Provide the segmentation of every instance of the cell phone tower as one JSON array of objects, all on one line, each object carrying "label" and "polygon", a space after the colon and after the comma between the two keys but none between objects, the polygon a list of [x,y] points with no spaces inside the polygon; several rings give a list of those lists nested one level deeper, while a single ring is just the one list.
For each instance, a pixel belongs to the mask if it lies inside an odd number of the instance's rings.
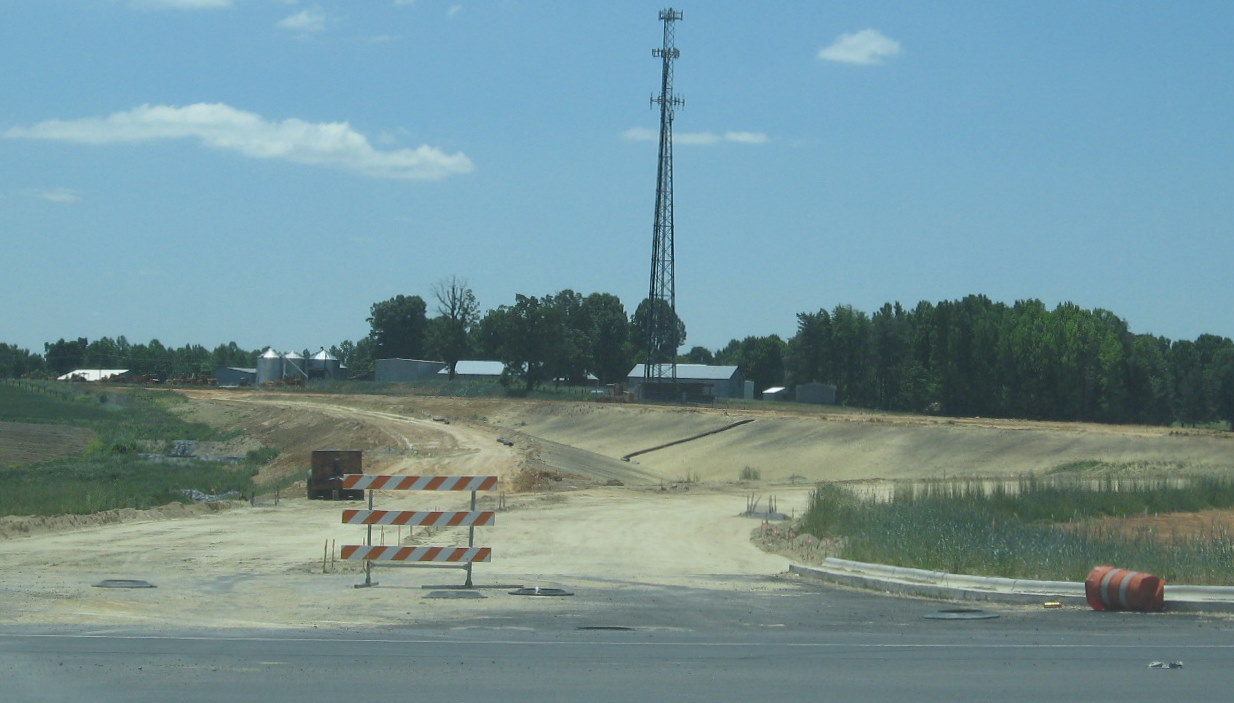
[{"label": "cell phone tower", "polygon": [[675,310],[675,289],[672,128],[675,109],[685,102],[673,94],[673,62],[681,55],[674,42],[674,22],[683,19],[683,12],[671,8],[660,11],[659,18],[663,23],[663,46],[651,53],[662,60],[661,95],[651,98],[651,103],[660,106],[659,154],[654,215],[651,274],[645,328],[647,357],[644,367],[644,385],[662,392],[669,390],[654,384],[675,383],[677,378],[676,353],[680,342],[677,338],[677,318]]}]

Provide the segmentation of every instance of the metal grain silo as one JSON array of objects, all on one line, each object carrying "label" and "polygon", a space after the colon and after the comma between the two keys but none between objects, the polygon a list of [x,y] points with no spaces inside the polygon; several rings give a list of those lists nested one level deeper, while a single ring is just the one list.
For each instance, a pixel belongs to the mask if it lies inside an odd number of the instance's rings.
[{"label": "metal grain silo", "polygon": [[339,376],[340,364],[339,360],[325,350],[322,349],[307,360],[307,368],[309,377],[315,379],[334,379]]},{"label": "metal grain silo", "polygon": [[293,351],[283,355],[283,361],[282,378],[287,379],[303,379],[307,378],[307,373],[305,359],[303,356]]},{"label": "metal grain silo", "polygon": [[258,386],[268,383],[278,381],[283,378],[283,358],[274,348],[268,348],[264,353],[259,356],[257,360],[256,377],[256,382]]}]

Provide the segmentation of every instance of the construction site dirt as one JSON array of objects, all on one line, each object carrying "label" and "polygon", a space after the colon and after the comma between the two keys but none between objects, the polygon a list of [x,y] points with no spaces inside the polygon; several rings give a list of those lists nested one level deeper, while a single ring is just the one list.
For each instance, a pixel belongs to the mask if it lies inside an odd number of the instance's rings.
[{"label": "construction site dirt", "polygon": [[[774,497],[777,511],[791,517],[802,512],[815,481],[1023,475],[1078,461],[1122,462],[1152,470],[1169,465],[1214,472],[1234,470],[1234,446],[1223,433],[1152,428],[887,415],[836,410],[682,408],[618,404],[199,389],[182,391],[190,400],[180,410],[195,420],[245,431],[245,440],[282,451],[259,478],[268,482],[306,474],[312,450],[363,449],[366,473],[500,476],[500,490],[480,495],[478,508],[498,510],[495,525],[478,530],[476,544],[492,548],[492,561],[475,565],[475,583],[568,588],[574,608],[604,608],[603,598],[590,600],[588,583],[611,589],[693,588],[720,591],[777,591],[794,585],[771,577],[786,571],[790,557],[761,549],[751,538],[756,529],[764,546],[776,546],[759,520],[741,516],[752,498]],[[487,613],[557,607],[535,598],[422,599],[421,586],[462,581],[458,571],[425,568],[380,570],[380,588],[356,589],[362,565],[337,559],[340,545],[363,543],[366,527],[341,524],[341,510],[359,502],[307,500],[303,483],[272,498],[82,516],[0,519],[0,623],[122,625],[149,627],[331,627],[449,621]],[[465,546],[466,528],[374,527],[373,544]],[[377,497],[383,510],[465,510],[467,494],[386,492]],[[141,579],[155,588],[94,588],[104,579]],[[795,542],[786,546],[795,558],[819,552],[819,546]],[[664,448],[620,461],[629,453],[662,444]]]}]

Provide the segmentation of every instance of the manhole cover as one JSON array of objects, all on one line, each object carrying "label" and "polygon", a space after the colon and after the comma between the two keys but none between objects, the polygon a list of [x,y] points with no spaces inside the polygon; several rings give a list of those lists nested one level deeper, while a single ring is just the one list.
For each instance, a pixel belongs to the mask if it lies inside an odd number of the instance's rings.
[{"label": "manhole cover", "polygon": [[510,595],[539,596],[572,596],[572,593],[559,588],[531,587],[517,589],[509,592]]},{"label": "manhole cover", "polygon": [[972,609],[959,608],[955,609],[945,609],[922,616],[927,619],[954,620],[975,620],[994,619],[999,617],[999,615],[978,609]]},{"label": "manhole cover", "polygon": [[593,625],[591,626],[581,626],[576,629],[581,630],[593,630],[616,631],[633,631],[635,628],[627,626],[601,625]]},{"label": "manhole cover", "polygon": [[487,597],[477,591],[455,590],[440,590],[438,591],[432,591],[422,596],[426,598],[457,599],[482,599]]},{"label": "manhole cover", "polygon": [[98,583],[92,585],[95,587],[106,588],[128,588],[132,589],[139,588],[154,588],[155,586],[147,581],[134,579],[106,579]]}]

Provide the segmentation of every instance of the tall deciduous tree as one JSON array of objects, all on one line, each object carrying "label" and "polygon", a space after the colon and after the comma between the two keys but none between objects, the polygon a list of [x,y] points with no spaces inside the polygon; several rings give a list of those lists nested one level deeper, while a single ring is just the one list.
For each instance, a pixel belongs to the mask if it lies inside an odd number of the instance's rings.
[{"label": "tall deciduous tree", "polygon": [[25,349],[12,344],[0,343],[0,377],[9,378],[18,378],[23,376],[40,374],[46,367],[44,358]]},{"label": "tall deciduous tree", "polygon": [[478,318],[478,304],[473,292],[465,280],[452,277],[435,285],[433,292],[437,305],[438,316],[429,321],[427,336],[427,347],[447,365],[449,378],[454,379],[457,362],[467,356],[470,350],[470,333]]},{"label": "tall deciduous tree", "polygon": [[426,305],[423,299],[418,296],[398,296],[372,305],[370,315],[367,319],[371,328],[370,336],[373,341],[375,358],[410,358],[416,359],[424,357],[427,321],[426,314]]},{"label": "tall deciduous tree", "polygon": [[762,336],[749,336],[740,341],[732,340],[716,357],[717,362],[738,366],[743,378],[755,383],[755,390],[761,393],[766,388],[783,384],[785,379],[785,367],[784,358],[787,347],[786,343],[778,335]]},{"label": "tall deciduous tree", "polygon": [[510,374],[521,376],[528,392],[551,376],[551,370],[561,362],[566,334],[563,315],[560,310],[544,299],[518,294],[514,306],[504,306],[484,318],[489,328],[482,331],[487,335],[491,334],[497,338],[498,353]]},{"label": "tall deciduous tree", "polygon": [[590,357],[588,369],[598,377],[602,383],[611,383],[624,380],[632,365],[633,350],[630,344],[631,327],[624,306],[616,295],[605,293],[594,293],[583,299],[582,314],[588,334]]},{"label": "tall deciduous tree", "polygon": [[631,342],[639,359],[645,362],[649,357],[647,346],[647,319],[654,304],[660,329],[657,336],[664,344],[654,355],[655,359],[672,360],[677,357],[677,348],[686,343],[686,327],[684,323],[669,306],[666,300],[646,298],[637,307],[631,322]]},{"label": "tall deciduous tree", "polygon": [[85,353],[88,343],[86,338],[82,337],[72,341],[67,341],[62,338],[54,343],[44,343],[44,357],[48,365],[58,376],[82,367]]}]

